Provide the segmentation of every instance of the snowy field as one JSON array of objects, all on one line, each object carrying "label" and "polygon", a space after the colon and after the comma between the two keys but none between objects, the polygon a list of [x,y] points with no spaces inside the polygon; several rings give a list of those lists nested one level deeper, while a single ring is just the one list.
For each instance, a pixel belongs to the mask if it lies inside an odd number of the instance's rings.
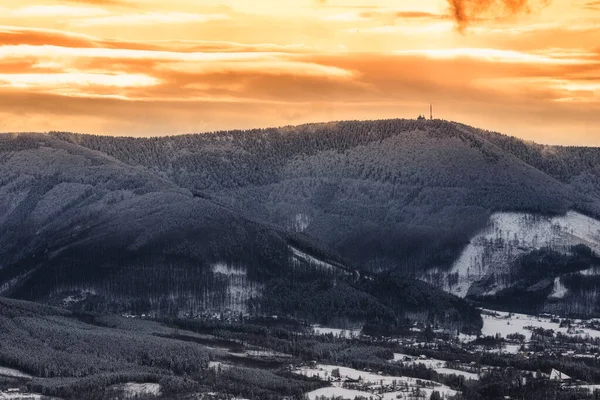
[{"label": "snowy field", "polygon": [[134,398],[146,396],[160,396],[160,385],[156,383],[127,383],[123,385],[124,396]]},{"label": "snowy field", "polygon": [[42,395],[38,394],[26,393],[12,393],[4,392],[0,391],[0,400],[40,400],[42,399]]},{"label": "snowy field", "polygon": [[448,368],[442,367],[444,368],[437,368],[433,369],[439,374],[446,375],[453,375],[462,376],[466,378],[464,379],[471,380],[478,380],[479,378],[478,374],[455,369]]},{"label": "snowy field", "polygon": [[[395,362],[403,362],[404,365],[410,366],[414,365],[421,364],[430,369],[439,368],[446,366],[446,362],[442,360],[432,359],[420,359],[419,357],[407,355],[402,353],[394,353],[394,357],[392,361]],[[405,358],[410,358],[410,361],[404,361]]]},{"label": "snowy field", "polygon": [[316,335],[322,335],[331,334],[336,337],[342,337],[347,338],[358,337],[361,333],[361,329],[341,329],[325,327],[318,325],[312,325],[313,330]]},{"label": "snowy field", "polygon": [[592,338],[600,338],[600,331],[586,328],[577,328],[573,331],[569,332],[567,327],[560,327],[559,323],[553,322],[548,318],[534,316],[522,314],[512,313],[510,317],[508,312],[493,311],[489,310],[483,310],[485,311],[497,314],[499,316],[486,315],[486,312],[482,313],[483,322],[482,335],[487,336],[494,336],[498,333],[501,337],[505,338],[510,334],[515,333],[524,334],[527,340],[531,339],[532,331],[524,328],[528,326],[538,327],[545,329],[551,329],[566,335],[579,336],[588,336]]},{"label": "snowy field", "polygon": [[[444,385],[431,381],[407,377],[391,376],[332,365],[320,365],[313,368],[309,367],[303,367],[292,372],[309,377],[317,377],[324,381],[328,381],[333,380],[332,374],[333,370],[339,370],[340,378],[340,382],[333,382],[332,387],[323,388],[306,394],[311,400],[323,395],[331,396],[333,394],[351,400],[360,395],[380,399],[403,399],[408,398],[417,390],[429,397],[433,391],[438,391],[443,396],[448,396],[455,395],[457,392]],[[358,381],[362,385],[369,388],[367,390],[351,390],[341,387],[341,382],[348,380],[348,379]]]},{"label": "snowy field", "polygon": [[[478,380],[479,378],[478,374],[459,370],[450,368],[447,367],[447,362],[442,360],[434,359],[421,359],[421,358],[400,353],[394,353],[394,359],[389,362],[402,362],[404,365],[409,366],[421,364],[427,368],[435,370],[439,374],[446,375],[450,375],[454,374],[459,376],[463,376],[467,379]],[[410,361],[404,361],[405,358],[410,358]]]}]

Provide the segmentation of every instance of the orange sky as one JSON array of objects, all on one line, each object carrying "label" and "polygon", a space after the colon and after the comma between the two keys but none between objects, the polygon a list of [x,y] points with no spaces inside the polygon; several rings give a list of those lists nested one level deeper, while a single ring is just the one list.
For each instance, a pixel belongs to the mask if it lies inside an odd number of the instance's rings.
[{"label": "orange sky", "polygon": [[343,119],[412,118],[427,112],[431,101],[436,116],[547,143],[600,145],[600,0],[555,0],[543,6],[539,2],[514,15],[494,9],[477,16],[461,33],[445,0],[397,1],[387,0],[230,0],[214,1],[184,0],[161,1],[155,0],[0,0],[0,131],[41,131],[58,130],[121,135],[160,135],[237,128],[251,128]]}]

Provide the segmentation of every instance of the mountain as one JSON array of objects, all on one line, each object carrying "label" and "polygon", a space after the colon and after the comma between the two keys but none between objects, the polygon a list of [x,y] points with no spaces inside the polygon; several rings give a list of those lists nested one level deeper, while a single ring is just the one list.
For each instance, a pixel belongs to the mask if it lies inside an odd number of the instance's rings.
[{"label": "mountain", "polygon": [[[33,300],[75,309],[158,315],[193,316],[226,313],[232,314],[287,315],[313,322],[346,326],[367,326],[376,330],[403,329],[408,318],[469,330],[481,328],[481,319],[476,311],[463,300],[406,277],[387,278],[366,271],[308,235],[291,232],[247,213],[242,214],[225,202],[192,188],[182,187],[167,174],[139,165],[131,165],[117,159],[108,151],[102,151],[66,139],[65,135],[31,134],[0,134],[0,294],[20,299]],[[111,143],[120,148],[120,140],[113,138]]]},{"label": "mountain", "polygon": [[[548,146],[532,143],[444,120],[384,120],[380,121],[347,121],[267,129],[139,139],[53,133],[56,138],[110,155],[124,163],[158,175],[201,197],[235,210],[249,218],[267,222],[285,230],[299,232],[364,270],[377,275],[420,278],[456,294],[480,301],[500,301],[490,282],[503,280],[503,291],[514,285],[536,289],[535,310],[586,313],[600,313],[593,304],[598,285],[582,289],[572,276],[572,267],[523,280],[518,276],[523,258],[536,251],[554,251],[568,258],[572,256],[571,245],[584,244],[595,251],[597,243],[581,233],[565,241],[564,233],[549,241],[532,241],[523,247],[513,242],[511,256],[486,259],[482,270],[463,281],[463,293],[450,289],[450,283],[457,280],[456,270],[479,240],[506,215],[518,214],[517,218],[574,218],[575,230],[581,218],[592,218],[591,227],[600,213],[600,150],[595,148]],[[531,228],[520,224],[516,230],[500,227],[503,236],[536,237],[536,229],[546,229],[547,223]],[[553,294],[563,283],[572,288],[564,298]],[[591,268],[595,262],[591,257],[583,270]],[[571,301],[580,305],[574,307],[562,307]],[[498,276],[513,276],[510,280]]]}]

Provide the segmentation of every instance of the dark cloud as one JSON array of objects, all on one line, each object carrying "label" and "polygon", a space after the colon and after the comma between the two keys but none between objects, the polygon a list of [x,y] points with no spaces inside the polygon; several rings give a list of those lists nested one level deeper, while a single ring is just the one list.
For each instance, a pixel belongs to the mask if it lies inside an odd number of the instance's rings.
[{"label": "dark cloud", "polygon": [[459,30],[463,32],[468,27],[471,22],[485,17],[498,18],[503,18],[525,13],[529,13],[534,9],[544,7],[548,4],[550,0],[541,0],[537,1],[533,0],[447,0],[450,9]]}]

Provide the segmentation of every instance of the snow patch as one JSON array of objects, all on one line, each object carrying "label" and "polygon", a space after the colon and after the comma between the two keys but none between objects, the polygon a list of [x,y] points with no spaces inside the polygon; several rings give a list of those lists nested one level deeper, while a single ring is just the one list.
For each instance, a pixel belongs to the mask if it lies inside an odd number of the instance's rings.
[{"label": "snow patch", "polygon": [[324,327],[320,325],[312,325],[313,330],[316,335],[324,335],[331,334],[336,337],[347,338],[353,338],[361,336],[361,329],[340,329],[336,328]]},{"label": "snow patch", "polygon": [[478,380],[479,378],[478,374],[455,369],[448,368],[442,367],[444,368],[437,368],[433,369],[439,374],[446,375],[452,375],[463,376],[465,379],[470,380]]},{"label": "snow patch", "polygon": [[4,376],[20,378],[32,378],[32,376],[15,369],[3,367],[0,367],[0,376]]},{"label": "snow patch", "polygon": [[475,235],[454,263],[450,270],[432,269],[420,278],[458,296],[465,297],[476,282],[485,282],[485,292],[479,294],[488,295],[494,294],[510,285],[510,265],[519,256],[533,250],[548,247],[560,252],[567,252],[572,245],[581,244],[589,246],[593,251],[600,253],[600,221],[571,210],[562,216],[542,216],[528,213],[500,212],[492,214],[485,228]]},{"label": "snow patch", "polygon": [[[346,399],[353,399],[357,396],[361,395],[367,397],[374,396],[374,398],[385,399],[409,398],[417,391],[422,392],[428,399],[433,391],[437,391],[444,396],[450,396],[458,393],[450,388],[437,382],[422,379],[400,376],[392,376],[369,372],[341,366],[319,364],[315,367],[303,367],[292,372],[309,377],[317,377],[324,381],[329,381],[333,378],[332,375],[333,370],[339,370],[339,381],[333,383],[331,388],[324,388],[318,390],[327,390]],[[348,379],[364,387],[368,387],[369,391],[363,390],[358,390],[347,391],[349,389],[341,387],[342,382],[348,383]],[[317,391],[306,393],[310,399],[316,398],[315,393],[321,393]]]},{"label": "snow patch", "polygon": [[305,262],[313,266],[320,267],[320,268],[332,270],[337,268],[331,264],[318,259],[292,246],[289,246],[292,252],[293,261],[298,262]]},{"label": "snow patch", "polygon": [[211,269],[215,277],[219,279],[224,286],[224,292],[218,294],[210,298],[207,296],[203,301],[207,308],[221,311],[225,309],[237,312],[247,313],[248,309],[248,301],[252,298],[260,297],[264,286],[247,278],[247,268],[243,265],[239,265],[223,262],[218,262],[211,265]]},{"label": "snow patch", "polygon": [[309,216],[307,214],[301,213],[297,213],[294,218],[293,222],[292,222],[290,227],[292,231],[298,232],[302,232],[307,229],[311,221]]},{"label": "snow patch", "polygon": [[243,277],[247,276],[247,272],[246,268],[222,262],[218,262],[211,265],[211,269],[214,274],[219,274],[229,276],[243,276]]},{"label": "snow patch", "polygon": [[549,298],[562,299],[567,294],[568,290],[561,281],[561,277],[556,277],[554,281],[553,288],[553,290],[549,297]]},{"label": "snow patch", "polygon": [[22,392],[6,392],[0,391],[0,400],[41,400],[43,395],[30,393]]},{"label": "snow patch", "polygon": [[439,359],[423,358],[416,356],[412,356],[401,353],[394,353],[394,358],[389,362],[397,362],[409,367],[421,364],[426,368],[435,370],[437,373],[445,375],[451,375],[453,374],[463,376],[467,379],[478,380],[479,378],[478,374],[451,368],[448,368],[447,362]]},{"label": "snow patch", "polygon": [[130,383],[132,382],[123,384],[123,390],[126,397],[131,397],[150,396],[159,396],[161,391],[160,389],[160,385],[156,383]]}]

